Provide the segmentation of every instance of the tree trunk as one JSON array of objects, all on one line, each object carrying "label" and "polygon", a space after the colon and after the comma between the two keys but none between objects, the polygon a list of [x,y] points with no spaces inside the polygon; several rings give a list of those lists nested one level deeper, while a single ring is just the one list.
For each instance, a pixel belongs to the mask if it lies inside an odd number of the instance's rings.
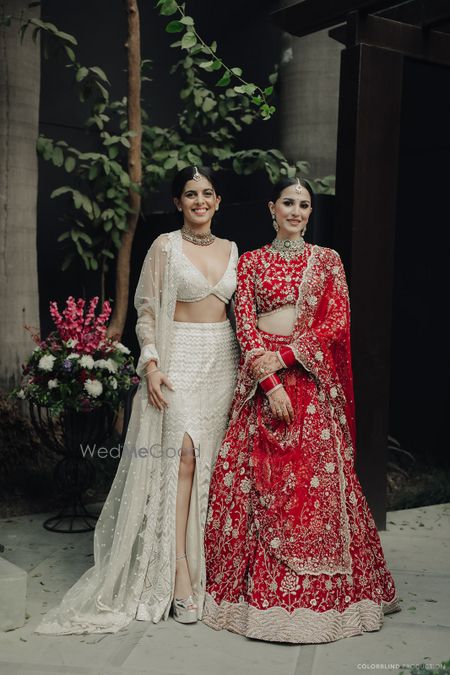
[{"label": "tree trunk", "polygon": [[[128,22],[128,40],[126,45],[128,50],[128,129],[134,131],[136,135],[130,138],[131,146],[128,155],[128,170],[132,181],[140,185],[142,174],[141,149],[141,60],[140,37],[140,24],[137,0],[127,0]],[[139,215],[141,200],[140,194],[130,189],[130,205],[133,211],[128,217],[127,230],[123,236],[117,258],[116,277],[116,290],[114,308],[107,335],[120,338],[123,332],[126,320],[128,306],[131,251]]]},{"label": "tree trunk", "polygon": [[[18,33],[21,13],[24,6],[23,0],[3,0],[4,13],[14,16],[10,27],[0,27],[0,315],[0,385],[8,389],[17,383],[21,374],[20,364],[31,354],[33,343],[23,325],[30,325],[39,330],[39,308],[37,263],[36,230],[37,186],[38,179],[36,145],[39,119],[40,53],[39,44],[34,44],[29,30],[22,45]],[[38,17],[40,12],[39,7],[31,9],[29,15]]]}]

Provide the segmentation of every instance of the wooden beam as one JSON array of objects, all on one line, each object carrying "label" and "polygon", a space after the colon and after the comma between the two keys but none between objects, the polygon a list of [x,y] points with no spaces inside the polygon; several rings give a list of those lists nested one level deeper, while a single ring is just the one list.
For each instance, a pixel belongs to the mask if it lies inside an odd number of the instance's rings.
[{"label": "wooden beam", "polygon": [[371,45],[386,49],[414,58],[446,66],[450,65],[450,34],[442,33],[435,30],[424,32],[422,28],[402,23],[379,16],[370,15],[360,16],[356,11],[348,16],[347,24],[333,29],[329,31],[330,37],[344,43],[349,47],[359,44]]},{"label": "wooden beam", "polygon": [[435,28],[450,20],[450,8],[448,0],[417,0],[405,3],[386,9],[379,14],[385,18],[429,29]]},{"label": "wooden beam", "polygon": [[371,13],[384,10],[393,5],[393,0],[300,0],[287,7],[276,10],[270,14],[274,22],[289,33],[299,36],[306,35],[333,26],[346,20],[346,15],[353,11],[358,11],[362,13]]},{"label": "wooden beam", "polygon": [[395,52],[361,44],[342,51],[340,101],[338,132],[336,202],[336,229],[332,243],[342,254],[349,278],[352,310],[352,342],[357,418],[357,471],[378,527],[385,528],[386,471],[390,380],[390,352],[398,159],[400,130],[403,68],[403,56]]}]

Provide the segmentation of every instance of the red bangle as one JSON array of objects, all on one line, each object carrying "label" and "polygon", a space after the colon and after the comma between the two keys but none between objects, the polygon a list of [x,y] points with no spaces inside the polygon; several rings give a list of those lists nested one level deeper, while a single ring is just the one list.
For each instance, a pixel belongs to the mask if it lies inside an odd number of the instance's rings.
[{"label": "red bangle", "polygon": [[266,394],[270,392],[274,387],[278,386],[281,382],[280,378],[275,374],[270,374],[272,375],[267,376],[258,382],[261,386],[261,387]]},{"label": "red bangle", "polygon": [[292,348],[288,346],[284,346],[279,349],[279,353],[283,362],[286,364],[286,367],[291,367],[295,365],[297,361],[294,352]]}]

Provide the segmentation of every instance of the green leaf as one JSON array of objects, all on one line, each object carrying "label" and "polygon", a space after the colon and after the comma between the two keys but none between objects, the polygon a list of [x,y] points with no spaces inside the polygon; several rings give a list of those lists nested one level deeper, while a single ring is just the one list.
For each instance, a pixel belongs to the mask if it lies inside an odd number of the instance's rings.
[{"label": "green leaf", "polygon": [[231,71],[235,76],[240,77],[241,77],[243,72],[241,68],[239,67],[233,67],[235,68],[231,68]]},{"label": "green leaf", "polygon": [[61,242],[69,238],[71,232],[67,231],[63,233],[57,238],[58,243],[59,242]]},{"label": "green leaf", "polygon": [[161,15],[165,16],[169,16],[174,14],[178,11],[178,7],[176,2],[173,0],[165,0],[159,5],[160,9],[159,10]]},{"label": "green leaf", "polygon": [[215,41],[213,41],[210,46],[212,52],[213,50],[214,54],[217,50],[217,42]]},{"label": "green leaf", "polygon": [[96,66],[92,66],[91,68],[90,66],[90,71],[96,74],[101,79],[105,82],[109,84],[109,82],[108,78],[105,73],[100,67]]},{"label": "green leaf", "polygon": [[122,172],[120,176],[120,182],[123,186],[128,188],[130,185],[130,179],[129,175],[125,172]]},{"label": "green leaf", "polygon": [[55,166],[60,167],[64,164],[64,157],[63,152],[60,147],[55,147],[53,150],[52,162]]},{"label": "green leaf", "polygon": [[203,112],[207,113],[211,111],[217,104],[215,100],[211,98],[205,98],[202,107]]},{"label": "green leaf", "polygon": [[110,158],[111,159],[115,159],[119,153],[119,148],[116,146],[110,146],[108,149],[108,154]]},{"label": "green leaf", "polygon": [[198,65],[203,69],[208,70],[212,70],[212,67],[214,63],[215,62],[211,60],[212,61],[209,61],[202,62]]},{"label": "green leaf", "polygon": [[177,20],[173,20],[166,25],[165,31],[169,33],[178,33],[184,30],[184,27],[182,22]]},{"label": "green leaf", "polygon": [[74,157],[70,156],[68,156],[65,161],[64,165],[67,172],[72,172],[76,165],[76,161]]},{"label": "green leaf", "polygon": [[87,77],[86,76],[90,73],[87,67],[81,66],[83,67],[78,68],[76,74],[76,82],[80,82]]},{"label": "green leaf", "polygon": [[193,26],[194,24],[194,19],[190,16],[184,16],[184,17],[180,19],[180,23],[181,23],[187,26]]},{"label": "green leaf", "polygon": [[221,78],[217,81],[216,86],[220,86],[223,87],[228,86],[231,80],[231,74],[227,71],[226,71]]},{"label": "green leaf", "polygon": [[64,49],[69,59],[72,63],[75,63],[76,60],[76,56],[74,50],[70,47],[66,45],[65,44]]},{"label": "green leaf", "polygon": [[264,94],[266,97],[270,97],[273,93],[274,89],[273,85],[268,87],[264,89]]},{"label": "green leaf", "polygon": [[191,32],[186,32],[188,33],[185,33],[181,41],[181,47],[184,49],[189,49],[193,47],[197,42],[197,38],[195,34]]},{"label": "green leaf", "polygon": [[164,163],[164,169],[169,170],[175,167],[177,163],[178,157],[169,157]]},{"label": "green leaf", "polygon": [[58,188],[53,191],[50,196],[52,199],[66,193],[71,192],[72,192],[72,188],[71,188],[67,186],[63,186],[63,187]]}]

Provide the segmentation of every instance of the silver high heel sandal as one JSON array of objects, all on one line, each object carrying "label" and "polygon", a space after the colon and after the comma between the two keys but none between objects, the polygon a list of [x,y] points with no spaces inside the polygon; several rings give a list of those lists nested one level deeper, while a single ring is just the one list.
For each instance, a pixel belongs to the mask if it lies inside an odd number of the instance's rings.
[{"label": "silver high heel sandal", "polygon": [[[198,619],[197,616],[197,607],[194,602],[191,594],[185,599],[174,598],[172,604],[172,609],[173,617],[177,622],[185,624],[196,623]],[[186,554],[176,557],[176,560],[186,559]]]}]

